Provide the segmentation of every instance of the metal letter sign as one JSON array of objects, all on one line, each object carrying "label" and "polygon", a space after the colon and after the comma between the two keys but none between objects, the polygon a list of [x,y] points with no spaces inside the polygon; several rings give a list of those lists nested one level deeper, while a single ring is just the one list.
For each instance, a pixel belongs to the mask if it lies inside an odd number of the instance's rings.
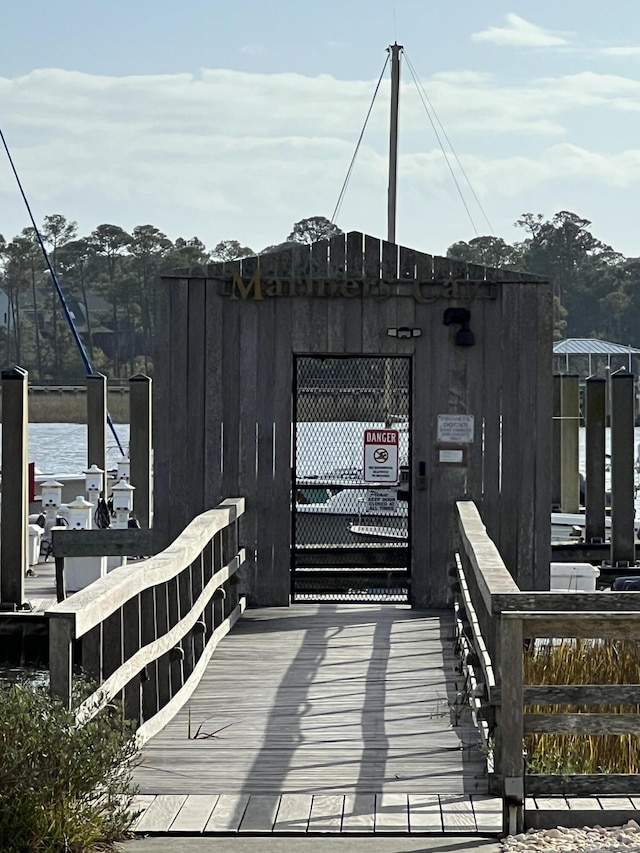
[{"label": "metal letter sign", "polygon": [[366,429],[364,435],[364,482],[369,483],[398,483],[398,458],[399,436],[398,430],[388,429]]}]

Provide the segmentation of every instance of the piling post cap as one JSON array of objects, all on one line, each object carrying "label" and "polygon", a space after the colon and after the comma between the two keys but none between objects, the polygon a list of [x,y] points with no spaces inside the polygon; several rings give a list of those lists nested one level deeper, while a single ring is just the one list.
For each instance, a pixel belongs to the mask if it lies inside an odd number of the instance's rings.
[{"label": "piling post cap", "polygon": [[80,495],[75,498],[75,500],[67,505],[70,510],[83,509],[87,509],[93,507],[94,505],[93,503],[86,501],[82,495]]},{"label": "piling post cap", "polygon": [[107,378],[106,375],[99,372],[93,372],[95,373],[90,373],[86,375],[86,379],[89,380],[98,380],[102,381],[102,380],[106,381]]},{"label": "piling post cap", "polygon": [[84,470],[83,474],[102,474],[104,473],[103,469],[99,468],[95,463],[91,464],[88,468]]},{"label": "piling post cap", "polygon": [[27,379],[28,375],[28,371],[16,365],[11,368],[2,370],[1,376],[3,381],[23,381]]},{"label": "piling post cap", "polygon": [[607,381],[606,377],[601,376],[596,374],[586,377],[586,382],[590,384],[594,384],[598,383],[601,384],[605,384]]},{"label": "piling post cap", "polygon": [[129,378],[129,382],[144,382],[151,383],[152,381],[151,377],[141,373],[139,373]]}]

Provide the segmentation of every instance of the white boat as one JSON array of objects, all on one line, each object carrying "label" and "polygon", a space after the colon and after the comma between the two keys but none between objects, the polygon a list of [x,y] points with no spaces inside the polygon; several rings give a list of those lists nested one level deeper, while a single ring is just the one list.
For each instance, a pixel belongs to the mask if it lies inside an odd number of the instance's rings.
[{"label": "white boat", "polygon": [[364,541],[388,542],[395,544],[406,542],[408,538],[408,502],[397,499],[398,486],[383,489],[368,487],[359,480],[335,479],[320,481],[313,478],[306,478],[297,482],[296,495],[296,541],[297,545],[338,546],[354,546]]}]

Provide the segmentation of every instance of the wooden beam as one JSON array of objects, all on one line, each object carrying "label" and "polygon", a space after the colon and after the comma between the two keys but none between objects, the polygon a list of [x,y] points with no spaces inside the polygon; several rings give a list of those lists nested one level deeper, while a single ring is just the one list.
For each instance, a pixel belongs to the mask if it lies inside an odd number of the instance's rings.
[{"label": "wooden beam", "polygon": [[9,370],[2,370],[2,476],[0,572],[0,602],[21,608],[24,601],[24,579],[28,566],[28,394],[28,372],[17,366]]},{"label": "wooden beam", "polygon": [[97,373],[86,376],[87,398],[87,463],[88,467],[95,464],[104,472],[104,490],[106,496],[106,438],[107,416],[107,379],[103,374]]},{"label": "wooden beam", "polygon": [[130,467],[130,481],[136,490],[134,496],[134,514],[143,529],[150,529],[153,514],[152,475],[152,379],[139,373],[129,379],[130,394],[130,438],[129,445]]},{"label": "wooden beam", "polygon": [[148,529],[99,529],[70,531],[64,527],[58,527],[52,529],[52,536],[53,556],[57,558],[72,557],[119,556],[151,556],[154,552],[153,531]]}]

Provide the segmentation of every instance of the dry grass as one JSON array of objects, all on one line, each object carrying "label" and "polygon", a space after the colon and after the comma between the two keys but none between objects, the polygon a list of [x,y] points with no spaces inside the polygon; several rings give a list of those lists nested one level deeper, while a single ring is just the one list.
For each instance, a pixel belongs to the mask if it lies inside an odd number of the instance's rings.
[{"label": "dry grass", "polygon": [[[49,392],[45,394],[30,394],[28,399],[29,419],[30,423],[85,423],[87,418],[87,399],[85,393],[79,392],[74,394],[70,393]],[[114,423],[129,423],[129,394],[120,392],[109,392],[107,402],[109,413]],[[0,422],[2,422],[1,399],[0,394]]]},{"label": "dry grass", "polygon": [[[536,646],[524,653],[524,683],[539,685],[576,684],[640,684],[640,642],[627,640],[589,641],[579,640]],[[640,773],[640,737],[631,735],[562,735],[536,734],[525,736],[528,772],[539,773],[591,774],[600,773]],[[616,706],[597,706],[555,705],[551,706],[530,706],[525,709],[533,713],[576,713],[588,711],[594,713],[640,713],[640,705]]]}]

